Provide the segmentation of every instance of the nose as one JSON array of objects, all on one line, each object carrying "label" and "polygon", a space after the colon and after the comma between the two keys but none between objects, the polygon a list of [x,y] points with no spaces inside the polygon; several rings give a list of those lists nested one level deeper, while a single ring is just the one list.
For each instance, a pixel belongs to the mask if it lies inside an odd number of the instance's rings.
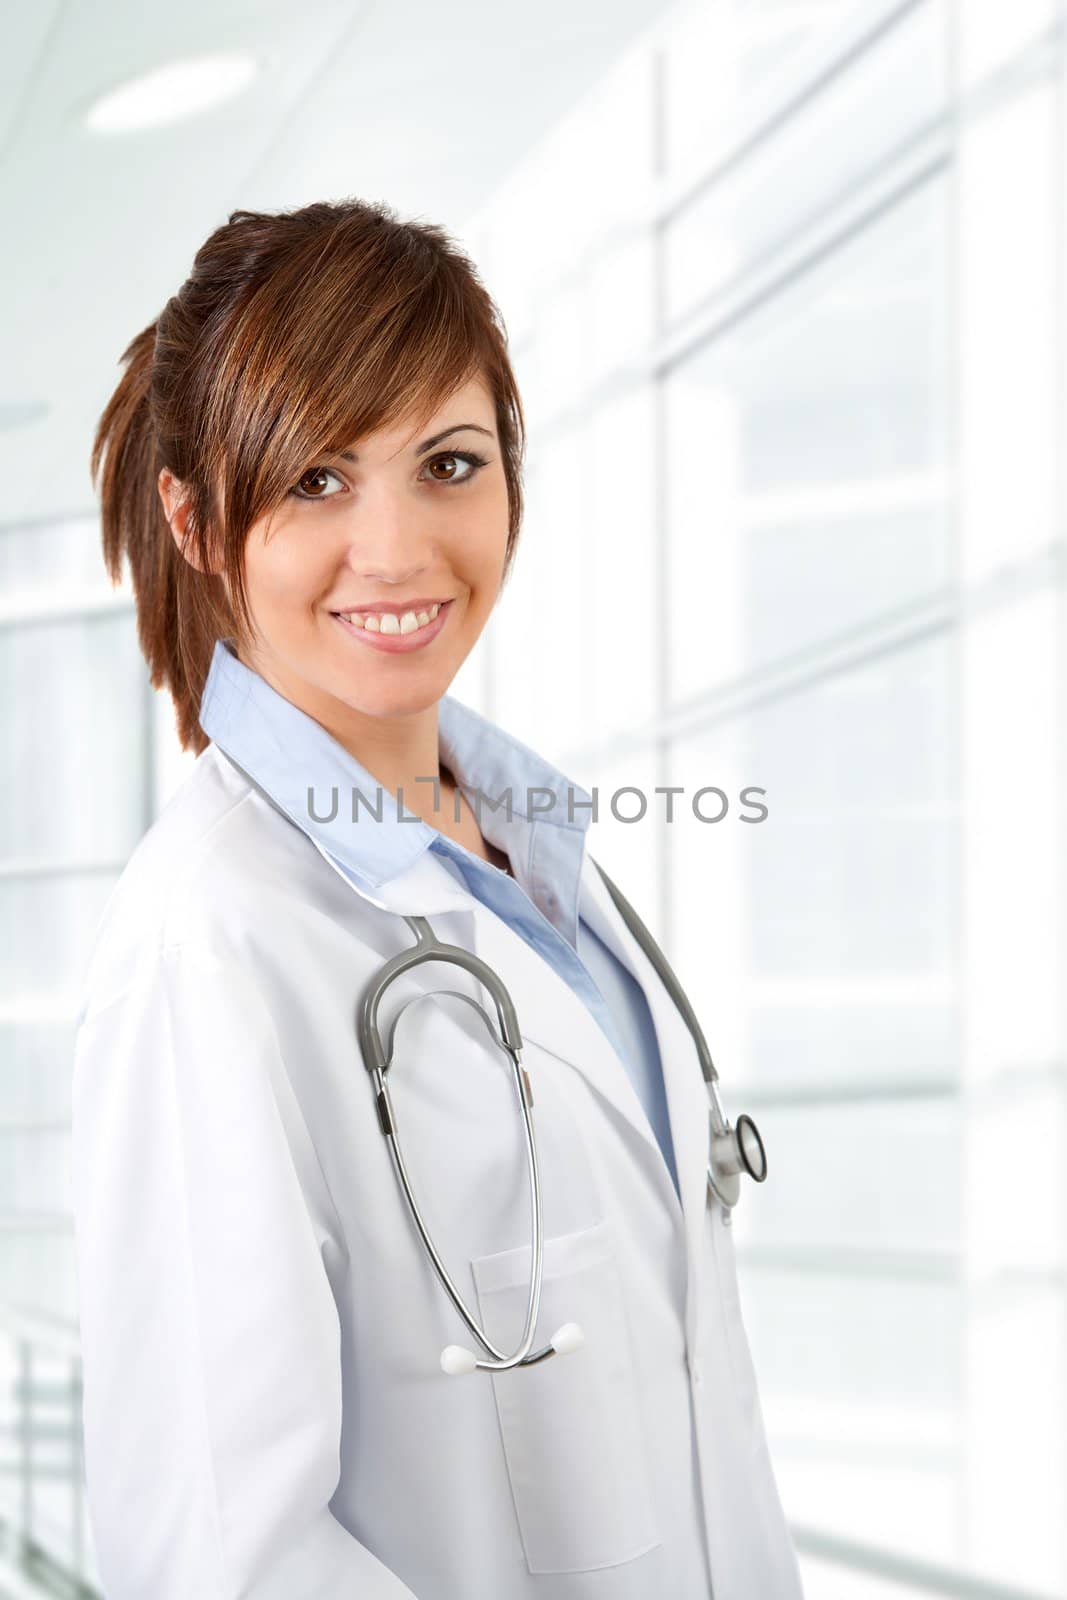
[{"label": "nose", "polygon": [[361,580],[379,582],[385,585],[405,585],[425,570],[426,563],[421,563],[402,572],[375,567],[368,567],[359,562],[351,562],[352,569],[357,572]]},{"label": "nose", "polygon": [[376,495],[368,491],[358,514],[353,519],[348,532],[345,562],[361,582],[380,582],[386,585],[407,585],[434,566],[436,542],[424,510],[403,505],[401,496],[382,485]]}]

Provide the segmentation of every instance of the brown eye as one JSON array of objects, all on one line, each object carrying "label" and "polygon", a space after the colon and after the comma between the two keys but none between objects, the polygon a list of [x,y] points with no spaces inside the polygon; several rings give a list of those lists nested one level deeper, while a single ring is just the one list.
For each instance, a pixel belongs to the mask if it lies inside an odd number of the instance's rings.
[{"label": "brown eye", "polygon": [[323,487],[324,481],[332,479],[340,485],[340,478],[331,470],[320,466],[311,468],[302,474],[297,484],[288,492],[296,497],[310,500],[332,498],[333,494],[326,491]]},{"label": "brown eye", "polygon": [[[487,459],[473,452],[457,451],[443,454],[431,459],[427,464],[436,482],[444,486],[456,486],[471,481],[487,463]],[[344,492],[344,483],[335,471],[324,466],[314,466],[303,473],[297,483],[288,492],[292,497],[309,501],[334,498],[337,493]],[[328,488],[331,478],[338,487],[334,490]],[[457,473],[457,464],[462,464],[465,470]]]},{"label": "brown eye", "polygon": [[[472,452],[447,452],[432,459],[427,464],[429,469],[434,472],[435,481],[447,485],[458,484],[471,481],[482,467],[487,464],[487,459]],[[463,463],[466,469],[458,475],[455,469],[456,463]],[[442,475],[435,473],[437,468],[446,469]]]}]

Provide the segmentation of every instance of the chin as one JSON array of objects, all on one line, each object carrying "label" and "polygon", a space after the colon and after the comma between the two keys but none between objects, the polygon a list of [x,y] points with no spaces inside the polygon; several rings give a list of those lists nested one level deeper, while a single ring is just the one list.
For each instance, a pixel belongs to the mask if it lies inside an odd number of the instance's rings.
[{"label": "chin", "polygon": [[352,709],[368,716],[384,717],[416,714],[437,703],[449,685],[444,680],[428,683],[401,685],[384,683],[373,685],[365,679],[354,681],[351,674],[347,674],[336,686],[333,693]]}]

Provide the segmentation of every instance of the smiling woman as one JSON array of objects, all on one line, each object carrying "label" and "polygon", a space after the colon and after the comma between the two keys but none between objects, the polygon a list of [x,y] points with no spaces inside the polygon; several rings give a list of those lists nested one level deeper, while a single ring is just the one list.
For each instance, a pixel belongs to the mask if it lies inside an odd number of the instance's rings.
[{"label": "smiling woman", "polygon": [[[131,857],[97,927],[79,1015],[72,1101],[72,1153],[87,1499],[104,1593],[116,1600],[627,1600],[650,1594],[700,1600],[800,1600],[798,1571],[770,1467],[734,1282],[728,1186],[709,1183],[708,1162],[728,1139],[690,1028],[584,846],[595,803],[564,772],[447,691],[482,634],[510,570],[520,523],[523,419],[500,319],[471,265],[441,231],[352,200],[273,216],[240,210],[201,247],[185,285],[134,341],[94,442],[107,567],[116,580],[128,556],[151,681],[172,693],[181,740],[198,758]],[[411,1156],[425,1215],[396,1181]],[[388,985],[388,1061],[376,1019]]]},{"label": "smiling woman", "polygon": [[[397,692],[396,672],[384,679],[373,666],[387,654],[406,657],[408,704],[425,694],[430,672],[442,691],[479,635],[512,564],[522,513],[523,414],[499,314],[467,256],[434,224],[401,224],[386,204],[318,202],[281,215],[238,210],[198,249],[189,279],[124,352],[125,372],[99,422],[90,462],[100,493],[105,562],[113,582],[121,581],[123,556],[129,561],[142,643],[154,686],[171,691],[182,746],[198,752],[207,744],[197,714],[216,640],[232,634],[242,657],[281,689],[291,688],[291,648],[317,633],[307,709],[333,707],[340,673],[353,693],[352,639],[358,651],[360,693],[348,740]],[[447,605],[425,630],[347,627],[337,614],[414,611],[435,600]],[[401,540],[415,523],[425,532],[419,549],[394,558],[382,540]],[[304,565],[312,540],[321,557],[312,573]],[[291,631],[279,642],[275,625],[282,620]]]}]

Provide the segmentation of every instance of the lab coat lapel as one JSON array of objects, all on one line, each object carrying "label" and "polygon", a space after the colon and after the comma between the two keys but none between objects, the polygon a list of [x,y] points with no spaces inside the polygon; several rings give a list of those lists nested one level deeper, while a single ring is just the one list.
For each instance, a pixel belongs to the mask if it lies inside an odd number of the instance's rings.
[{"label": "lab coat lapel", "polygon": [[686,1325],[689,1349],[697,1348],[699,1337],[701,1274],[708,1194],[707,1175],[710,1133],[709,1100],[694,1038],[656,970],[619,912],[593,860],[587,854],[583,866],[580,908],[582,916],[635,977],[647,999],[658,1042],[686,1232],[688,1283]]}]

